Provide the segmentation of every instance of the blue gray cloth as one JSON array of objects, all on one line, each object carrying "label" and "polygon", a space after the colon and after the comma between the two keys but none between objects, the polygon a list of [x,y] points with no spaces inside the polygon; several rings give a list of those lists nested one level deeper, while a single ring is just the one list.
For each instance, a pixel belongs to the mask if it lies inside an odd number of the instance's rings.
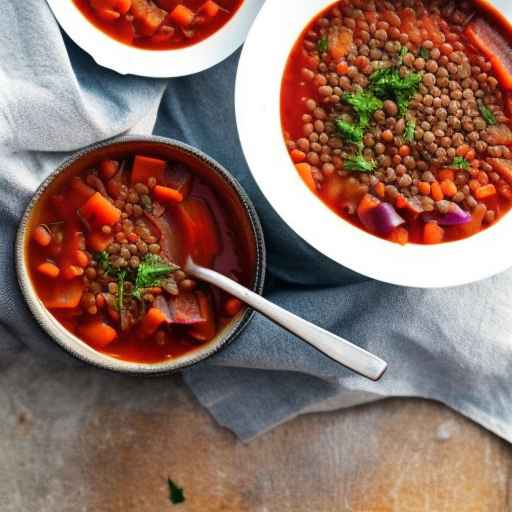
[{"label": "blue gray cloth", "polygon": [[213,358],[185,372],[183,376],[195,395],[218,421],[245,441],[300,414],[346,407],[394,396],[422,397],[440,401],[512,442],[512,409],[509,402],[512,392],[512,271],[477,284],[446,290],[407,289],[368,280],[330,261],[298,238],[276,215],[254,183],[241,152],[236,131],[233,98],[238,53],[211,70],[195,76],[169,81],[124,77],[98,66],[62,34],[45,3],[40,0],[0,0],[3,15],[0,32],[0,233],[0,266],[4,269],[0,276],[0,368],[13,360],[25,346],[41,354],[41,358],[59,358],[63,364],[74,364],[38,327],[25,306],[17,285],[13,264],[13,245],[17,224],[30,195],[55,165],[70,153],[88,144],[124,133],[154,133],[182,140],[202,149],[222,163],[241,181],[256,205],[265,230],[269,259],[267,298],[381,356],[389,362],[389,370],[380,382],[371,382],[344,369],[258,315],[241,337]]}]

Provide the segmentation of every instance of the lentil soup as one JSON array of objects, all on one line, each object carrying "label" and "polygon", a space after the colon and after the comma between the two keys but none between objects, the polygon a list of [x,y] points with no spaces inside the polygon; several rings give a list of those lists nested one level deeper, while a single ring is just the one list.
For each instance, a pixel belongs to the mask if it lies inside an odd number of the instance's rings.
[{"label": "lentil soup", "polygon": [[292,160],[306,185],[340,216],[365,231],[396,243],[434,244],[467,238],[498,221],[512,206],[512,51],[510,47],[510,27],[501,18],[471,2],[405,0],[375,1],[352,0],[337,2],[316,17],[306,28],[293,49],[285,70],[281,92],[281,114],[284,137]]},{"label": "lentil soup", "polygon": [[151,50],[167,50],[187,47],[195,44],[207,38],[222,28],[233,16],[241,6],[243,0],[101,0],[72,0],[85,17],[95,26],[113,38],[125,44]]},{"label": "lentil soup", "polygon": [[122,360],[144,363],[154,363],[178,357],[212,340],[244,307],[238,300],[211,286],[188,277],[181,267],[189,254],[200,264],[211,267],[249,287],[253,284],[256,263],[255,244],[249,224],[240,213],[241,206],[227,189],[227,185],[204,166],[198,167],[197,159],[177,152],[157,153],[147,144],[148,150],[106,152],[76,169],[70,169],[58,176],[41,197],[31,217],[26,253],[31,281],[38,296],[48,310],[64,327],[96,350]]}]

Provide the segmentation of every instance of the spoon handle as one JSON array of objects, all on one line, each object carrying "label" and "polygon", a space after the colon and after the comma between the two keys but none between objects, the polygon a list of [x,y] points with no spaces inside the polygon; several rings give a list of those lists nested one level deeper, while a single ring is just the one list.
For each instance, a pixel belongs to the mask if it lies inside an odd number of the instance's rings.
[{"label": "spoon handle", "polygon": [[197,265],[190,260],[186,264],[186,272],[198,279],[214,285],[229,293],[290,332],[305,341],[318,350],[339,363],[368,378],[374,380],[380,379],[387,367],[387,363],[383,360],[346,340],[331,333],[303,319],[276,305],[218,272]]}]

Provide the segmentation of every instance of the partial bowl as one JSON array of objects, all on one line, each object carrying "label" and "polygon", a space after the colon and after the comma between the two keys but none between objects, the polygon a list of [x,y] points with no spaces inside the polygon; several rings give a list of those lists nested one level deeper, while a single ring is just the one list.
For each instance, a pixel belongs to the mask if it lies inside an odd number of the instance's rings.
[{"label": "partial bowl", "polygon": [[[304,240],[323,254],[341,265],[361,274],[380,281],[402,286],[426,288],[440,288],[467,284],[498,274],[512,266],[512,260],[509,249],[512,243],[512,212],[507,214],[493,226],[467,239],[435,245],[395,244],[368,234],[338,216],[307,188],[294,167],[284,142],[281,122],[280,103],[281,86],[286,63],[292,49],[307,25],[320,13],[333,4],[333,0],[295,0],[292,10],[287,2],[267,2],[260,11],[242,51],[236,82],[236,117],[241,144],[250,169],[258,185],[279,216]],[[499,0],[493,3],[505,17],[512,20],[512,7],[508,2]]]},{"label": "partial bowl", "polygon": [[194,74],[214,66],[228,57],[242,45],[253,22],[265,0],[245,0],[227,24],[215,33],[197,44],[184,48],[168,50],[148,50],[129,46],[115,40],[96,27],[85,17],[71,0],[46,0],[59,24],[71,39],[81,48],[92,56],[96,63],[124,75],[128,74],[156,78],[170,78]]},{"label": "partial bowl", "polygon": [[48,310],[38,296],[31,280],[26,256],[32,225],[32,219],[39,201],[52,184],[90,168],[105,158],[120,159],[136,153],[159,158],[185,162],[193,171],[207,180],[212,189],[224,199],[224,204],[240,225],[244,246],[254,263],[251,289],[260,295],[263,290],[266,268],[266,253],[262,228],[254,206],[246,193],[236,179],[220,164],[196,148],[175,140],[153,136],[129,136],[91,146],[75,154],[62,163],[39,187],[30,201],[20,222],[15,247],[15,259],[18,281],[27,304],[35,318],[48,335],[65,351],[82,361],[101,368],[127,374],[150,375],[168,374],[195,364],[213,355],[235,339],[250,321],[254,313],[250,308],[244,308],[210,341],[180,356],[155,363],[141,363],[122,360],[96,350],[67,330]]}]

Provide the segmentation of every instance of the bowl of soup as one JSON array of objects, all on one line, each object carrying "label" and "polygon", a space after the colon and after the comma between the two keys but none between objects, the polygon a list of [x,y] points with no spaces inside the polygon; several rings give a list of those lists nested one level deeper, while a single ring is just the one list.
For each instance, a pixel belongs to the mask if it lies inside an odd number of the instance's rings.
[{"label": "bowl of soup", "polygon": [[193,74],[213,66],[226,58],[242,44],[264,0],[66,0],[47,0],[59,23],[74,42],[93,57],[97,63],[120,73],[152,77],[175,77]]},{"label": "bowl of soup", "polygon": [[219,164],[196,149],[176,141],[155,137],[128,137],[88,148],[65,161],[39,188],[27,208],[20,225],[16,246],[17,276],[28,306],[41,326],[61,347],[80,359],[100,367],[130,373],[164,373],[188,366],[208,357],[234,339],[250,320],[252,312],[237,300],[216,288],[189,277],[182,269],[189,254],[200,264],[221,272],[258,293],[262,292],[265,270],[265,251],[262,232],[254,207],[237,181]]},{"label": "bowl of soup", "polygon": [[[498,8],[487,1],[450,1],[390,0],[385,2],[354,0],[307,0],[295,2],[293,9],[282,3],[268,3],[261,12],[245,46],[239,68],[236,93],[237,122],[243,149],[255,179],[279,215],[307,242],[338,263],[367,276],[398,285],[425,287],[442,287],[474,282],[511,267],[507,249],[512,241],[512,63],[511,7]],[[284,16],[288,23],[277,28]],[[277,34],[270,43],[268,33]],[[266,76],[255,82],[254,75]]]}]

